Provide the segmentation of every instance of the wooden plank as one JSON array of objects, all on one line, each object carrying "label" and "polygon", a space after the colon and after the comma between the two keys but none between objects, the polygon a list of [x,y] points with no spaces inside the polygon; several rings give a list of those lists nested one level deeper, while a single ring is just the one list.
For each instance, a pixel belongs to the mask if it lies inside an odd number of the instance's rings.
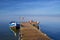
[{"label": "wooden plank", "polygon": [[43,33],[35,27],[30,24],[31,23],[25,22],[27,23],[22,23],[20,24],[24,26],[20,28],[20,30],[21,40],[51,40],[48,36]]}]

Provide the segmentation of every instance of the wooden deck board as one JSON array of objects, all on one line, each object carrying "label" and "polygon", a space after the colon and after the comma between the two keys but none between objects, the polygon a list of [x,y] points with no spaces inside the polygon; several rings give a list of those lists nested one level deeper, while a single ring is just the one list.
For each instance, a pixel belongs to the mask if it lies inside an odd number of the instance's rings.
[{"label": "wooden deck board", "polygon": [[27,23],[22,23],[20,24],[24,26],[20,28],[20,34],[22,35],[21,39],[24,40],[51,40],[48,36],[43,33],[35,27],[30,24],[31,23],[25,22]]}]

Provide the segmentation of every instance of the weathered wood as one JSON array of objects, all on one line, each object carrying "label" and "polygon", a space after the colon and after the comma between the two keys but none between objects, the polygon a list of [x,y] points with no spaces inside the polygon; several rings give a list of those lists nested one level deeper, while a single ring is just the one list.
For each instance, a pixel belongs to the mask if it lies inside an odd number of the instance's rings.
[{"label": "weathered wood", "polygon": [[21,38],[20,36],[21,40],[51,40],[47,35],[41,32],[41,30],[39,30],[34,26],[30,24],[32,23],[26,22],[25,23],[21,23],[21,25],[24,27],[20,27],[20,32]]}]

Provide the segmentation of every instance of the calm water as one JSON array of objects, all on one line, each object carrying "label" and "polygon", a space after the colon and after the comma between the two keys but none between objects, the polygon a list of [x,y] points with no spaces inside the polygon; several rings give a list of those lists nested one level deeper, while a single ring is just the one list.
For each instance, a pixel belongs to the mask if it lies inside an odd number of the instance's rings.
[{"label": "calm water", "polygon": [[55,22],[56,23],[52,22],[50,22],[46,23],[40,24],[41,30],[45,33],[51,38],[55,40],[60,40],[60,21],[59,23]]},{"label": "calm water", "polygon": [[39,25],[42,31],[42,32],[46,33],[49,37],[55,40],[60,40],[60,17],[45,17],[47,16],[43,17],[38,16],[40,17],[36,16],[38,17],[33,16],[35,17],[29,17],[31,16],[27,17],[27,15],[24,20],[19,20],[18,17],[6,17],[8,18],[5,17],[1,18],[0,23],[0,40],[16,40],[18,39],[14,36],[13,32],[10,31],[9,26],[10,25],[8,25],[11,20],[17,21],[16,20],[18,21],[16,22],[21,21],[27,21],[25,20],[29,21],[28,20],[40,21],[40,24]]},{"label": "calm water", "polygon": [[13,33],[14,32],[10,31],[8,23],[7,22],[5,23],[0,23],[0,40],[16,40],[16,38]]}]

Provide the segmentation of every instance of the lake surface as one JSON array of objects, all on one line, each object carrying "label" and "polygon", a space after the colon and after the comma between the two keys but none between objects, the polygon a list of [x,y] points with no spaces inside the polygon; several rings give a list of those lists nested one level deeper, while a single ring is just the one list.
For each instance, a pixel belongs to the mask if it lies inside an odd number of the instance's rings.
[{"label": "lake surface", "polygon": [[19,20],[19,16],[8,16],[10,17],[4,16],[6,17],[0,17],[0,40],[17,40],[17,39],[14,35],[12,31],[9,29],[9,25],[8,25],[10,21],[14,21],[13,20],[17,22],[22,21],[34,20],[35,21],[40,21],[40,25],[39,23],[40,28],[42,31],[42,32],[46,33],[49,37],[55,40],[60,40],[60,17],[55,17],[43,16],[27,16],[29,17],[25,16],[24,20],[20,19]]}]

